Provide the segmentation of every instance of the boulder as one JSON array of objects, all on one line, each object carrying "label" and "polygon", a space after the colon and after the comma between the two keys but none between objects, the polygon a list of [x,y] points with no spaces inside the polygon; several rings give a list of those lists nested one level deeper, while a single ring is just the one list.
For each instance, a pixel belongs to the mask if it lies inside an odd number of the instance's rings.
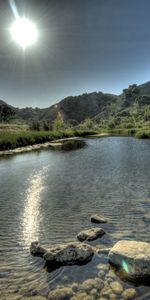
[{"label": "boulder", "polygon": [[84,240],[91,241],[96,240],[98,238],[104,235],[105,233],[105,231],[101,228],[90,228],[92,229],[88,229],[80,232],[77,236],[78,240],[81,241],[86,241]]},{"label": "boulder", "polygon": [[[39,255],[41,252],[41,257],[43,257],[48,265],[54,269],[60,266],[65,265],[85,264],[91,260],[94,254],[94,251],[92,247],[86,244],[82,244],[78,242],[67,243],[54,246],[48,249],[45,249],[42,247],[36,242],[35,242],[31,244],[31,248],[30,249],[32,254],[35,255]],[[37,252],[36,254],[36,250],[37,248]],[[42,251],[40,250],[43,249]]]},{"label": "boulder", "polygon": [[107,219],[102,216],[98,214],[94,214],[96,215],[92,215],[91,218],[91,222],[96,223],[106,223],[109,221]]},{"label": "boulder", "polygon": [[145,283],[150,277],[150,243],[141,242],[125,240],[118,241],[111,249],[109,253],[109,262],[117,267],[119,267],[119,269],[122,273],[123,276],[129,279],[134,280],[141,280],[143,279]]}]

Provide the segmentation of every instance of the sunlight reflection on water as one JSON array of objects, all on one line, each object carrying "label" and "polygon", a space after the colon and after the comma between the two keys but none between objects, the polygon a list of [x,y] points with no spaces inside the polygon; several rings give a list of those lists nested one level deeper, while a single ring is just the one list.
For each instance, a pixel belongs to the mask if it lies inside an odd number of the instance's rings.
[{"label": "sunlight reflection on water", "polygon": [[29,186],[26,192],[26,196],[23,215],[22,220],[23,240],[24,240],[26,246],[30,245],[30,243],[34,240],[38,240],[39,236],[39,226],[41,218],[40,211],[41,199],[41,195],[44,188],[44,181],[46,174],[47,171],[47,167],[43,167],[38,173],[34,174],[31,175],[29,179]]}]

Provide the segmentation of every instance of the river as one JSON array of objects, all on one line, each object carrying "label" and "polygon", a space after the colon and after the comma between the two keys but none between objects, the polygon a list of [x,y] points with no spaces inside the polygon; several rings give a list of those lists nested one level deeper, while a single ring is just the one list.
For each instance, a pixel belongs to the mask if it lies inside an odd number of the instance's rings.
[{"label": "river", "polygon": [[[150,230],[150,140],[140,140],[129,137],[106,137],[85,139],[88,146],[81,149],[69,151],[54,151],[49,149],[0,158],[0,291],[0,299],[9,299],[10,295],[19,295],[23,296],[42,295],[46,297],[51,289],[61,285],[66,286],[74,282],[79,283],[88,278],[96,277],[98,271],[97,266],[100,262],[107,263],[107,258],[96,254],[89,264],[82,266],[63,267],[49,273],[44,266],[43,259],[32,257],[29,251],[29,246],[32,241],[38,240],[44,245],[48,246],[66,241],[72,241],[81,230],[91,227],[90,216],[94,213],[99,213],[109,218],[110,221],[102,226],[108,233],[91,245],[102,244],[110,248],[118,239],[130,239],[149,242]],[[145,297],[139,299],[150,299],[143,295],[150,293],[150,287],[136,286],[137,297]],[[129,283],[117,279],[125,288],[133,286]]]}]

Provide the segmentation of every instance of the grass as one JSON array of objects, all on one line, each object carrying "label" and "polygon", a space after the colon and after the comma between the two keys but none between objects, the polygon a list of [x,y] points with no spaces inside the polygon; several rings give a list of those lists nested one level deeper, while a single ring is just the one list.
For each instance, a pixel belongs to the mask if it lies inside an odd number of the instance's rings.
[{"label": "grass", "polygon": [[20,147],[37,144],[46,142],[58,139],[71,137],[78,136],[84,136],[97,133],[96,131],[90,130],[73,130],[53,131],[16,131],[16,132],[4,130],[0,132],[0,150],[5,150],[14,149],[18,147]]},{"label": "grass", "polygon": [[14,125],[13,126],[9,125],[9,127],[6,126],[2,127],[0,126],[1,130],[0,131],[0,151],[5,150],[14,149],[18,147],[20,147],[37,144],[46,142],[63,138],[73,137],[77,136],[78,137],[82,137],[99,133],[106,133],[110,135],[133,136],[137,138],[150,138],[150,129],[148,128],[139,129],[133,128],[130,129],[118,128],[111,129],[107,128],[100,128],[99,130],[91,129],[70,129],[47,131],[32,131],[23,126],[18,127]]},{"label": "grass", "polygon": [[150,137],[150,129],[146,129],[148,130],[138,130],[135,135],[137,138],[145,139],[149,139]]}]

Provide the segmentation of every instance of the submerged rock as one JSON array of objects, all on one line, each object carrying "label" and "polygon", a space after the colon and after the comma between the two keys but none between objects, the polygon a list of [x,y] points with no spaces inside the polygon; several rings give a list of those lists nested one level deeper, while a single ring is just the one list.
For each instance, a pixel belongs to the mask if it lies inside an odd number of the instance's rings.
[{"label": "submerged rock", "polygon": [[119,295],[123,292],[123,288],[121,284],[117,281],[112,282],[110,283],[110,287],[111,287],[114,293]]},{"label": "submerged rock", "polygon": [[68,287],[61,287],[63,288],[59,288],[51,291],[50,292],[48,296],[48,300],[65,300],[63,299],[67,300],[67,299],[69,300],[70,298],[73,294],[72,289]]},{"label": "submerged rock", "polygon": [[92,298],[85,292],[80,292],[76,293],[72,298],[71,296],[71,300],[93,300],[93,298]]},{"label": "submerged rock", "polygon": [[77,236],[78,240],[81,241],[87,240],[88,241],[92,241],[104,235],[105,233],[105,231],[101,228],[90,228],[92,229],[88,229],[80,232]]},{"label": "submerged rock", "polygon": [[126,240],[122,240],[118,242],[112,248],[109,253],[109,259],[110,263],[111,263],[117,267],[122,271],[124,277],[125,277],[132,280],[148,280],[150,277],[150,243],[131,241]]},{"label": "submerged rock", "polygon": [[111,249],[112,248],[104,248],[104,246],[100,245],[96,245],[95,250],[96,253],[99,254],[104,254],[108,255]]},{"label": "submerged rock", "polygon": [[108,221],[106,218],[98,214],[94,214],[96,215],[92,215],[91,218],[91,222],[96,223],[107,223]]},{"label": "submerged rock", "polygon": [[18,294],[13,293],[11,294],[7,293],[9,294],[7,294],[6,290],[5,293],[0,292],[0,300],[18,300],[22,299],[22,296]]},{"label": "submerged rock", "polygon": [[136,290],[132,288],[129,288],[125,290],[124,291],[122,294],[123,298],[126,300],[134,299],[137,295],[137,294]]},{"label": "submerged rock", "polygon": [[24,297],[20,299],[22,300],[47,300],[46,297],[40,296],[32,296],[30,297]]},{"label": "submerged rock", "polygon": [[[54,246],[48,249],[45,249],[42,247],[36,242],[35,242],[31,244],[31,246],[30,250],[33,255],[39,255],[44,258],[47,264],[54,269],[62,265],[84,264],[90,261],[94,255],[94,251],[92,247],[86,244],[82,244],[78,242],[67,243]],[[36,251],[37,248],[37,253]]]},{"label": "submerged rock", "polygon": [[97,289],[97,291],[98,291],[102,290],[104,286],[104,282],[99,278],[92,278],[85,280],[81,285],[80,287],[82,291],[83,290],[87,292],[91,291],[93,289]]}]

